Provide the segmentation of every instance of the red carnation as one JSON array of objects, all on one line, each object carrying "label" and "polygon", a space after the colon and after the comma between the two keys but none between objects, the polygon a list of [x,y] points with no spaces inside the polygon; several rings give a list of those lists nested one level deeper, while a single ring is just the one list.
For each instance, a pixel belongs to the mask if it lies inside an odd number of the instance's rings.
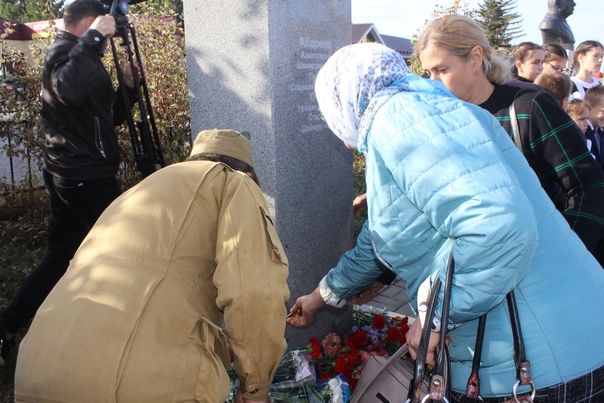
[{"label": "red carnation", "polygon": [[361,361],[360,357],[360,353],[357,351],[352,351],[347,354],[347,360],[349,364],[350,367],[353,367],[357,365]]},{"label": "red carnation", "polygon": [[398,328],[394,327],[390,328],[388,328],[386,335],[387,340],[392,341],[398,341],[400,338],[400,332]]},{"label": "red carnation", "polygon": [[312,360],[316,360],[320,358],[321,356],[321,343],[316,337],[312,337],[310,340],[310,344],[311,350],[310,352]]},{"label": "red carnation", "polygon": [[368,340],[368,335],[366,332],[359,330],[351,335],[349,340],[353,350],[357,350],[366,345]]},{"label": "red carnation", "polygon": [[335,370],[337,373],[341,373],[343,374],[346,370],[348,366],[344,357],[340,356],[335,360]]},{"label": "red carnation", "polygon": [[384,328],[385,324],[385,317],[382,315],[376,314],[373,318],[372,326],[377,329],[380,330]]}]

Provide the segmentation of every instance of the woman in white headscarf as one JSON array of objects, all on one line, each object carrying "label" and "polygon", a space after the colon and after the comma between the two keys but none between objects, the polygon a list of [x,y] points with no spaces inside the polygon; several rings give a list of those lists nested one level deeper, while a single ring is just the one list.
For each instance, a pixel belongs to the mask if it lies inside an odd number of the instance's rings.
[{"label": "woman in white headscarf", "polygon": [[[439,82],[421,78],[408,72],[401,55],[378,44],[358,44],[339,49],[319,72],[315,87],[320,109],[331,130],[350,148],[356,148],[365,155],[368,202],[368,221],[358,238],[355,248],[345,253],[312,293],[299,298],[291,309],[290,325],[297,327],[310,325],[317,311],[327,305],[340,307],[375,281],[382,271],[376,263],[376,258],[405,280],[412,307],[416,306],[419,286],[426,280],[440,276],[444,282],[446,260],[451,252],[456,262],[449,319],[453,390],[463,392],[471,369],[478,317],[488,312],[481,368],[482,396],[508,398],[516,379],[511,328],[505,297],[511,290],[515,292],[527,355],[533,367],[533,379],[545,401],[564,384],[570,382],[574,393],[604,389],[604,342],[604,320],[597,310],[604,304],[604,272],[545,194],[536,176],[510,138],[488,111],[457,99]],[[415,321],[406,337],[413,356],[417,352],[421,322]],[[433,361],[433,353],[440,336],[432,331],[427,362]],[[567,401],[576,401],[575,394],[566,394]]]}]

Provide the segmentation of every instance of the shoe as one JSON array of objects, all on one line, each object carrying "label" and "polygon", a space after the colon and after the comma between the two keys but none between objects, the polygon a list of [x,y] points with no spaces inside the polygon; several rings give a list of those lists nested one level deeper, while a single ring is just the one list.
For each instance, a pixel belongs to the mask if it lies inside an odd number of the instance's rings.
[{"label": "shoe", "polygon": [[9,355],[12,350],[15,346],[15,335],[11,333],[7,332],[0,332],[0,367],[4,367],[6,364]]}]

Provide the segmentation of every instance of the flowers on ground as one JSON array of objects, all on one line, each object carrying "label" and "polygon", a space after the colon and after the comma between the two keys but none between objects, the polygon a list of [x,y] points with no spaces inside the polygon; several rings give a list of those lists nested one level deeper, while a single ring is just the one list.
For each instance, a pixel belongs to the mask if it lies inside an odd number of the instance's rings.
[{"label": "flowers on ground", "polygon": [[393,353],[405,342],[405,338],[408,328],[406,317],[392,317],[377,313],[370,313],[355,311],[355,323],[346,335],[339,335],[335,333],[330,333],[321,340],[312,337],[307,347],[311,361],[316,367],[319,380],[324,381],[328,380],[339,374],[345,377],[353,390],[359,378],[364,364],[371,355],[387,356]]}]

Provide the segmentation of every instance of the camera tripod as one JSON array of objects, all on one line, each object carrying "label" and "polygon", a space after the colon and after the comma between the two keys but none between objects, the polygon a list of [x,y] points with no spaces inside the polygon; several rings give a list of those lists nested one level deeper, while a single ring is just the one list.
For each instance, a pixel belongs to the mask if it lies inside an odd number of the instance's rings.
[{"label": "camera tripod", "polygon": [[[120,90],[123,101],[129,112],[126,116],[129,134],[135,160],[136,168],[141,174],[143,178],[149,175],[165,165],[164,156],[152,107],[145,73],[143,67],[134,24],[130,23],[127,14],[128,0],[113,0],[109,12],[115,18],[116,26],[116,33],[114,37],[110,38],[110,42]],[[117,47],[115,41],[117,37],[123,41],[120,45],[124,47],[133,77],[134,88],[137,96],[140,120],[135,122],[131,108],[131,103],[125,86],[123,70],[119,62]],[[139,66],[138,72],[135,66]]]}]

